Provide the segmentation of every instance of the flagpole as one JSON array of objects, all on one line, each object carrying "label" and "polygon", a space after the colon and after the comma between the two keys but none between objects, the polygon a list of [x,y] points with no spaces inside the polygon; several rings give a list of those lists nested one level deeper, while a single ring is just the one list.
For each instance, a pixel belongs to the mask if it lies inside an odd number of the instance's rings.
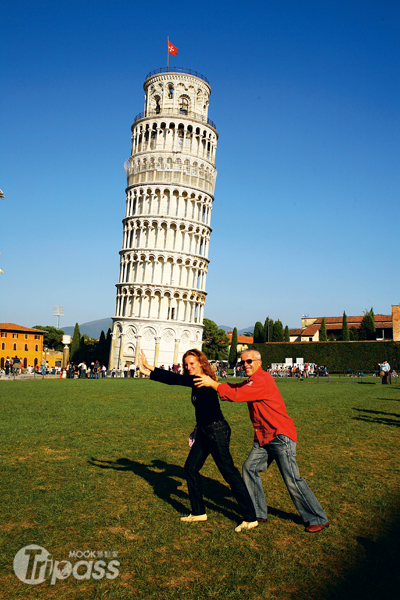
[{"label": "flagpole", "polygon": [[167,36],[167,72],[169,72],[169,36]]}]

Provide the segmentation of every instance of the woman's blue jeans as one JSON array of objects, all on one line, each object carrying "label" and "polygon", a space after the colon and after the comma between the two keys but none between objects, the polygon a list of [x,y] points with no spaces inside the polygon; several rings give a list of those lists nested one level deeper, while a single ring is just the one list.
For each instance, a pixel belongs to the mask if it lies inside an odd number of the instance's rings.
[{"label": "woman's blue jeans", "polygon": [[204,427],[198,427],[196,440],[191,449],[185,464],[185,469],[190,501],[193,515],[201,515],[206,513],[203,497],[200,471],[209,455],[211,454],[221,474],[230,487],[235,498],[239,505],[243,520],[250,522],[257,520],[253,504],[248,491],[242,479],[238,470],[234,465],[229,448],[231,430],[229,425],[225,420],[221,420]]},{"label": "woman's blue jeans", "polygon": [[262,447],[256,440],[242,470],[242,475],[255,507],[257,518],[268,519],[268,509],[262,485],[262,481],[259,473],[267,470],[271,463],[275,460],[293,502],[305,524],[310,525],[327,523],[328,519],[317,499],[306,482],[300,475],[296,460],[296,443],[286,436],[279,434],[270,442]]}]

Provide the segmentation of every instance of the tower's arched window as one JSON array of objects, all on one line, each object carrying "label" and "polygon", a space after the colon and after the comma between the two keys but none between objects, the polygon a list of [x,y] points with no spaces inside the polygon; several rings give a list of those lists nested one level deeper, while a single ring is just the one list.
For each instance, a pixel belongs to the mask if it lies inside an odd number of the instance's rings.
[{"label": "tower's arched window", "polygon": [[187,98],[186,97],[182,97],[180,100],[180,113],[183,114],[187,114],[188,112],[188,107],[189,103]]},{"label": "tower's arched window", "polygon": [[171,83],[168,87],[168,98],[171,99],[173,98],[174,89],[172,84]]},{"label": "tower's arched window", "polygon": [[159,96],[155,96],[155,113],[158,114],[161,112],[160,99],[160,97]]}]

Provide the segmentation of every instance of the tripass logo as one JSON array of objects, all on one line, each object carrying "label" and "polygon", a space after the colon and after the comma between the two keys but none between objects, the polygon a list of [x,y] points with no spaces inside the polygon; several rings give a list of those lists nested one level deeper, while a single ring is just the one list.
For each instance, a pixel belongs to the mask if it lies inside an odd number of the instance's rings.
[{"label": "tripass logo", "polygon": [[[72,574],[75,579],[79,580],[90,579],[101,580],[104,576],[110,580],[114,579],[120,574],[118,568],[121,563],[117,560],[111,560],[107,563],[103,560],[79,560],[73,564],[69,561],[65,560],[54,560],[46,549],[36,544],[33,544],[20,549],[14,557],[13,566],[15,574],[23,583],[34,585],[43,583],[47,578],[53,586],[57,580],[65,580]],[[105,558],[109,558],[118,556],[118,552],[82,551],[78,550],[69,552],[69,558],[88,559]]]}]

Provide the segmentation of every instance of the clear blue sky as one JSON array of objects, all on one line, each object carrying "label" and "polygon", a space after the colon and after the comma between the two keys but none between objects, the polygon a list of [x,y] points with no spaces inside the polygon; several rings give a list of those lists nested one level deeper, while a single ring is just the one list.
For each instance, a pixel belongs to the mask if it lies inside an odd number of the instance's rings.
[{"label": "clear blue sky", "polygon": [[126,179],[123,164],[130,154],[130,128],[136,114],[143,110],[143,82],[148,72],[167,65],[167,35],[179,49],[177,57],[171,57],[170,65],[194,69],[207,76],[212,88],[209,114],[220,134],[216,161],[218,173],[213,214],[205,316],[223,325],[246,327],[268,316],[290,327],[299,327],[302,313],[317,316],[356,315],[373,306],[376,313],[391,313],[391,305],[400,303],[399,276],[399,193],[400,3],[396,0],[283,0],[178,2],[109,0],[17,1],[3,3],[1,12],[0,187],[7,198],[1,202],[0,253],[0,319],[28,326],[57,324],[52,312],[53,303],[65,306],[61,326],[113,316],[125,204]]}]

